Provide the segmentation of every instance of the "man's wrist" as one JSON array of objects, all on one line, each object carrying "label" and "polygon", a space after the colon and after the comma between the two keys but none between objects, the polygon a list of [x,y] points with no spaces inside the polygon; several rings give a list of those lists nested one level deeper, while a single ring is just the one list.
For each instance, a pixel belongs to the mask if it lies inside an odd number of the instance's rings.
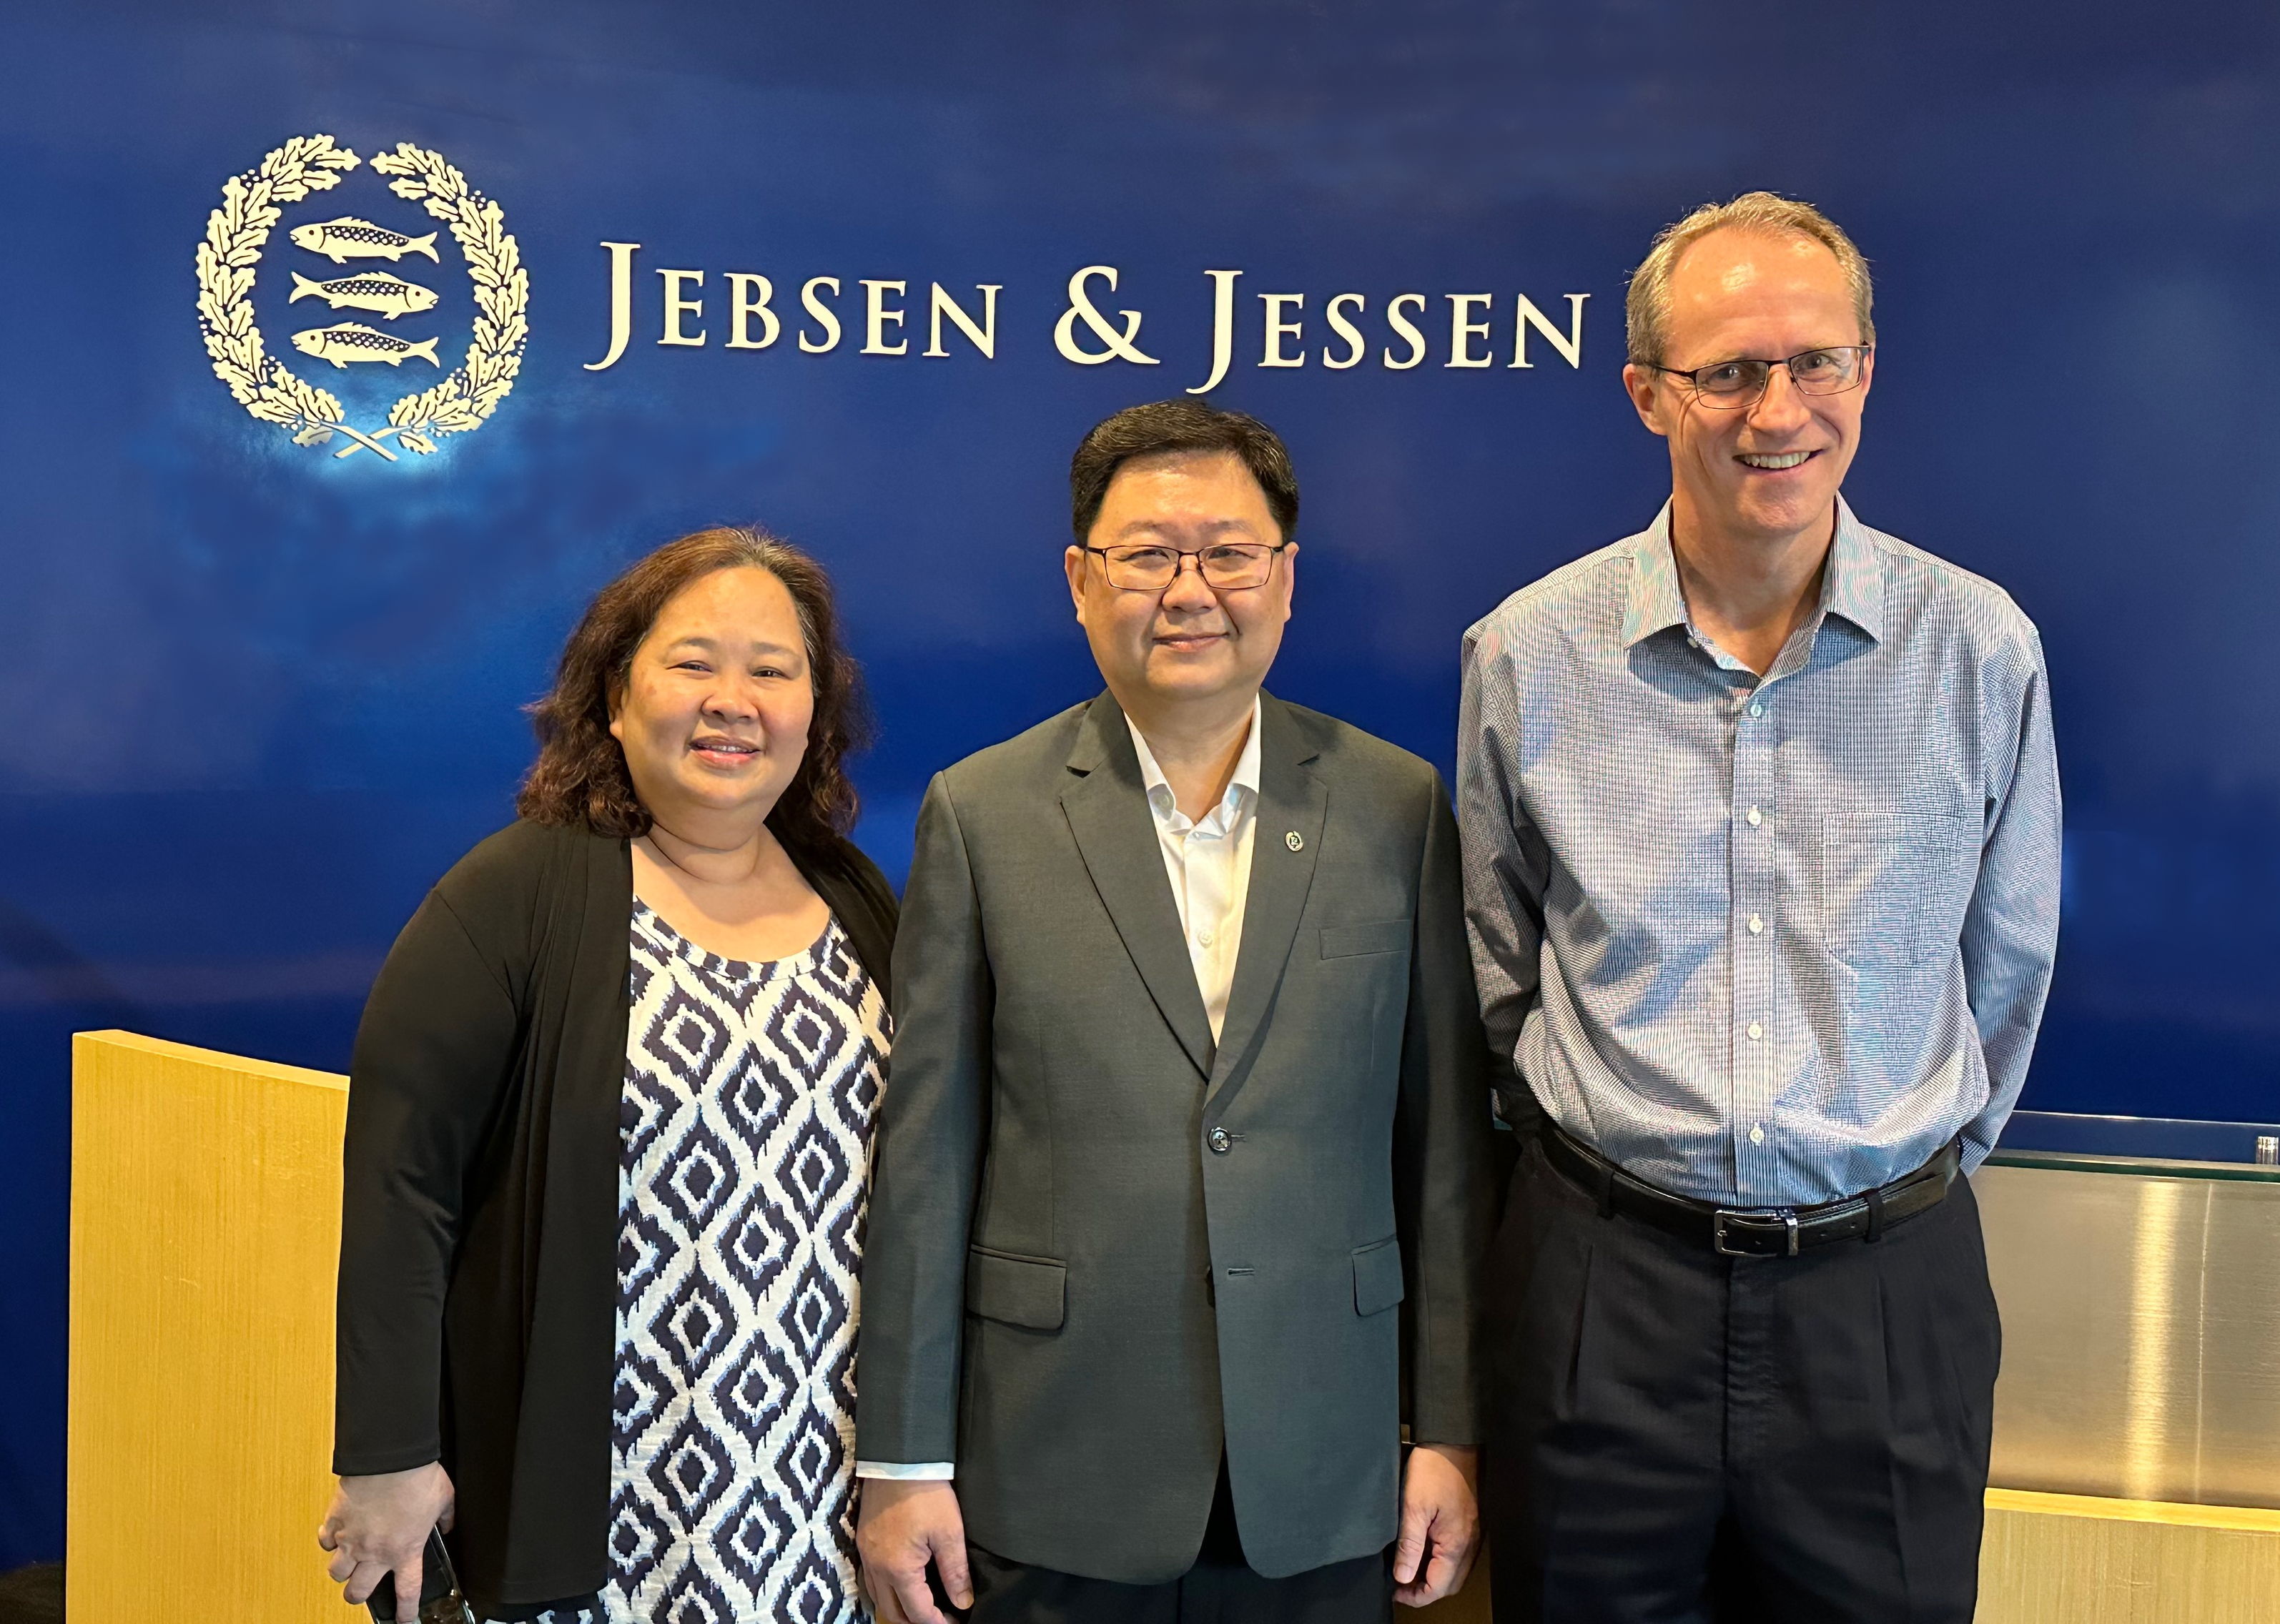
[{"label": "man's wrist", "polygon": [[1429,1452],[1438,1457],[1461,1478],[1470,1489],[1477,1482],[1477,1450],[1471,1446],[1428,1442],[1412,1445],[1413,1452]]},{"label": "man's wrist", "polygon": [[955,1477],[954,1462],[898,1463],[857,1460],[854,1475],[858,1478],[894,1481],[946,1481]]}]

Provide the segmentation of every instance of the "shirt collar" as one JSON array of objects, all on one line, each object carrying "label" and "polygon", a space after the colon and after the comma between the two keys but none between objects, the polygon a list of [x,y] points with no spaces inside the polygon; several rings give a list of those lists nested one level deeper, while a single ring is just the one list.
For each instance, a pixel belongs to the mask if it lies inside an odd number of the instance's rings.
[{"label": "shirt collar", "polygon": [[[1843,616],[1876,642],[1883,639],[1884,573],[1882,557],[1841,496],[1837,500],[1836,530],[1823,580],[1820,609]],[[1621,640],[1627,648],[1665,629],[1688,622],[1669,535],[1671,506],[1668,501],[1651,526],[1636,538],[1631,552],[1635,565],[1628,589]]]},{"label": "shirt collar", "polygon": [[1627,648],[1657,633],[1685,623],[1686,614],[1669,536],[1671,504],[1668,500],[1649,527],[1636,537],[1631,550],[1634,566],[1628,589],[1622,632],[1622,644]]},{"label": "shirt collar", "polygon": [[1879,643],[1884,635],[1884,566],[1882,554],[1840,496],[1837,502],[1837,524],[1823,587],[1822,609],[1845,619]]},{"label": "shirt collar", "polygon": [[[1261,701],[1255,696],[1248,736],[1223,796],[1221,805],[1235,804],[1239,790],[1255,797],[1259,790],[1261,752]],[[1152,802],[1172,799],[1174,794],[1143,734],[1127,715],[1126,720],[1136,753],[1147,795]]]}]

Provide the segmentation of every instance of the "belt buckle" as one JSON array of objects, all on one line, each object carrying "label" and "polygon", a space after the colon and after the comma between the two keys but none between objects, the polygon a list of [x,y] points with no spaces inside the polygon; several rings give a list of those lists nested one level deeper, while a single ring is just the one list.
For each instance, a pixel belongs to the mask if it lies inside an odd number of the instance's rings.
[{"label": "belt buckle", "polygon": [[[1756,1214],[1720,1208],[1714,1214],[1714,1249],[1718,1255],[1735,1258],[1762,1256],[1767,1254],[1731,1248],[1728,1243],[1728,1225],[1729,1220],[1756,1221]],[[1800,1252],[1800,1226],[1794,1209],[1783,1209],[1779,1214],[1786,1231],[1786,1255],[1794,1258]]]}]

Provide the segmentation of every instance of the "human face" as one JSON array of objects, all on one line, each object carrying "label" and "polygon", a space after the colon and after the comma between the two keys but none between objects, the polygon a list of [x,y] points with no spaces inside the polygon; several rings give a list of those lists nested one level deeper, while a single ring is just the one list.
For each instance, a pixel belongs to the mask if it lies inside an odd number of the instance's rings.
[{"label": "human face", "polygon": [[[1835,498],[1855,451],[1873,369],[1874,353],[1863,358],[1860,387],[1835,395],[1802,395],[1784,368],[1775,367],[1762,399],[1746,410],[1719,409],[1698,399],[1687,379],[1634,366],[1625,367],[1625,383],[1646,427],[1668,440],[1673,471],[1675,512],[1684,534],[1705,537],[1782,542],[1833,524]],[[1842,267],[1829,249],[1812,238],[1729,230],[1714,232],[1689,247],[1672,273],[1665,359],[1673,367],[1693,369],[1731,358],[1783,358],[1819,347],[1864,343]]]},{"label": "human face", "polygon": [[[1248,705],[1275,658],[1291,609],[1297,547],[1280,552],[1265,584],[1215,592],[1190,562],[1160,593],[1120,589],[1109,583],[1101,559],[1079,546],[1067,549],[1065,569],[1079,619],[1105,680],[1128,712],[1171,705]],[[1154,543],[1189,552],[1228,542],[1277,543],[1282,539],[1261,488],[1244,465],[1230,453],[1168,455],[1128,460],[1113,475],[1087,541],[1094,547]]]},{"label": "human face", "polygon": [[666,603],[635,653],[623,689],[614,700],[609,730],[621,745],[635,793],[653,818],[668,830],[703,845],[751,837],[796,774],[804,756],[815,707],[812,677],[797,608],[788,589],[769,571],[746,566],[717,570],[691,582]]}]

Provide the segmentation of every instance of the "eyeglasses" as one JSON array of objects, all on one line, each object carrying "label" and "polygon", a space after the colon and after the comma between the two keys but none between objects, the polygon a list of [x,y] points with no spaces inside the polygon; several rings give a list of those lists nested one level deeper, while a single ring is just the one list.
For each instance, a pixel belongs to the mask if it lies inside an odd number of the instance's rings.
[{"label": "eyeglasses", "polygon": [[1819,347],[1781,360],[1735,358],[1690,370],[1657,366],[1652,370],[1686,379],[1703,404],[1717,410],[1743,410],[1756,404],[1766,392],[1774,367],[1785,367],[1798,391],[1809,395],[1830,395],[1855,389],[1862,382],[1864,360],[1871,352],[1871,345]]},{"label": "eyeglasses", "polygon": [[1276,557],[1291,543],[1223,543],[1193,551],[1148,544],[1102,548],[1087,545],[1082,550],[1100,557],[1109,584],[1125,591],[1166,592],[1191,559],[1203,582],[1213,590],[1237,590],[1259,587],[1269,581]]}]

